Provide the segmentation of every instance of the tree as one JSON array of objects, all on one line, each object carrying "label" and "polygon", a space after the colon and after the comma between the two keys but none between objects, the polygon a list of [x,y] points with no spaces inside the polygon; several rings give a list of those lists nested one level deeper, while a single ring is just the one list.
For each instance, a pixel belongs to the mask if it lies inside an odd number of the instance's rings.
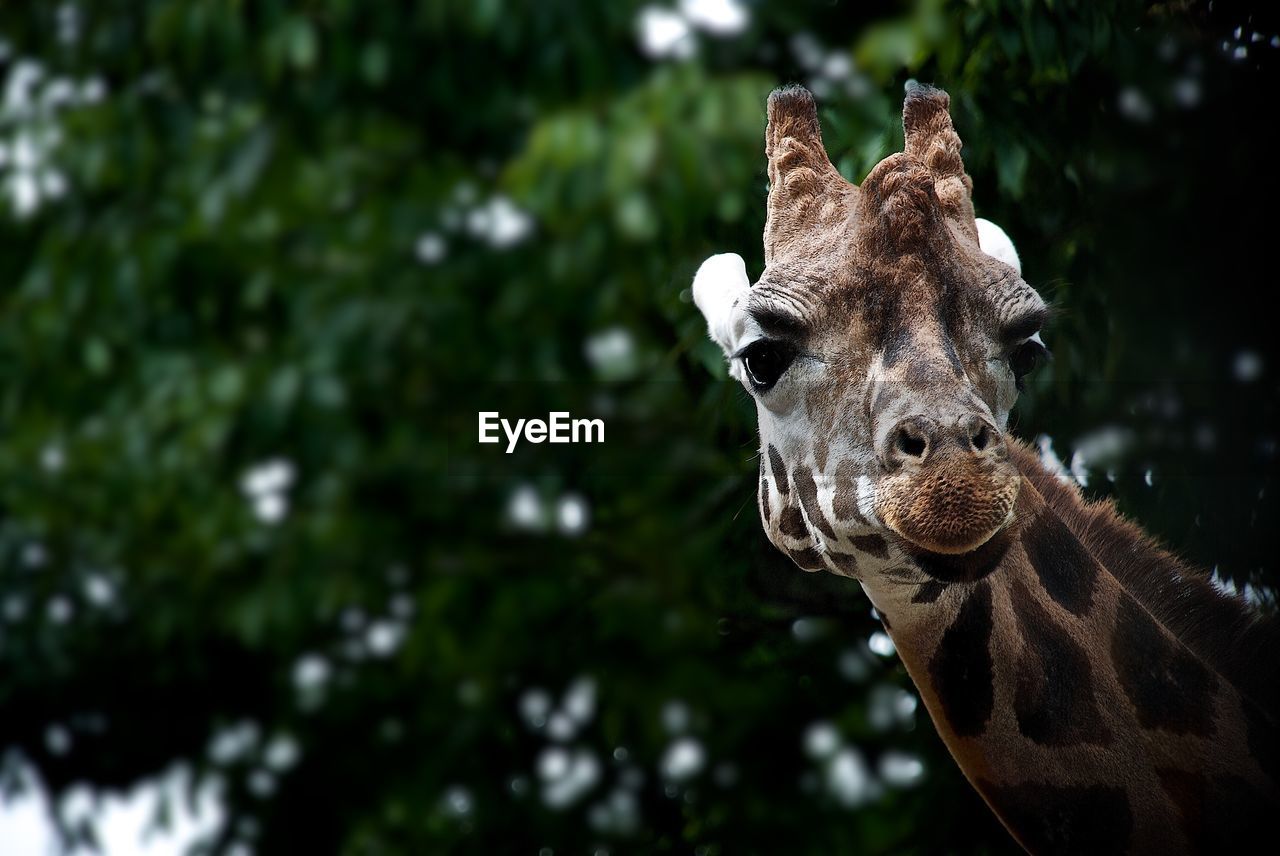
[{"label": "tree", "polygon": [[[900,94],[909,76],[950,90],[980,213],[1002,224],[1020,246],[1028,276],[1059,308],[1046,340],[1056,355],[1018,406],[1016,434],[1047,437],[1071,469],[1181,551],[1266,601],[1275,584],[1276,352],[1265,296],[1276,190],[1266,109],[1280,50],[1264,13],[1180,3],[720,4],[729,21],[699,14],[700,4],[434,2],[428,4],[156,2],[22,5],[0,11],[5,89],[0,145],[0,735],[9,765],[30,764],[49,793],[122,787],[180,764],[221,789],[226,814],[212,849],[243,842],[263,852],[618,851],[1008,852],[1013,846],[949,762],[856,586],[796,571],[766,545],[754,515],[754,419],[688,300],[692,271],[710,252],[739,251],[758,272],[764,195],[763,100],[773,86],[798,79],[816,90],[833,161],[853,181],[901,143]],[[477,411],[532,418],[556,409],[607,420],[603,445],[498,447],[475,443]]]}]

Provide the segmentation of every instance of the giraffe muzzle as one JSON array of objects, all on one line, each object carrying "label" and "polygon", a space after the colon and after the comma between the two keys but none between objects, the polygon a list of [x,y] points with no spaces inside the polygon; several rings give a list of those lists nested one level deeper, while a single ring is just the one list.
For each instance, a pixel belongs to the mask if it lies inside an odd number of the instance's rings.
[{"label": "giraffe muzzle", "polygon": [[983,545],[1009,522],[1021,482],[1001,433],[988,421],[974,414],[944,424],[918,415],[901,420],[887,433],[880,457],[886,473],[877,484],[875,505],[877,515],[891,530],[913,546],[931,552],[950,555],[968,553]]}]

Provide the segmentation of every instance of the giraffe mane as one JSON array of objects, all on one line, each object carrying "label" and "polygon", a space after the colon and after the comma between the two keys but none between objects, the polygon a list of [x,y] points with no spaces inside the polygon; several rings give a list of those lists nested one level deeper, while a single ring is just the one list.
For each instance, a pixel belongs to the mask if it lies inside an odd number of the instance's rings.
[{"label": "giraffe mane", "polygon": [[1226,592],[1212,582],[1208,572],[1183,561],[1122,515],[1111,500],[1087,501],[1075,484],[1065,482],[1045,467],[1035,452],[1017,441],[1010,444],[1016,466],[1044,498],[1045,502],[1094,558],[1157,620],[1204,662],[1271,717],[1280,720],[1280,661],[1274,655],[1280,648],[1280,623],[1275,615],[1264,614],[1240,596]]}]

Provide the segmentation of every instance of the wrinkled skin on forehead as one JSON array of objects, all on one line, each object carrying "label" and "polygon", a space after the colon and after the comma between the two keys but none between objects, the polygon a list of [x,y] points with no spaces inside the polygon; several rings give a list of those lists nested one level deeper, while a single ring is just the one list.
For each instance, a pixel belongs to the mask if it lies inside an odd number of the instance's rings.
[{"label": "wrinkled skin on forehead", "polygon": [[766,268],[752,285],[735,256],[713,256],[695,279],[695,299],[707,318],[711,335],[726,351],[732,372],[756,399],[761,443],[760,513],[770,540],[805,569],[827,568],[857,578],[901,563],[904,554],[930,559],[974,553],[994,538],[1010,519],[1021,481],[1003,440],[1008,416],[1017,396],[1018,379],[1041,349],[1037,333],[1045,315],[1045,303],[1021,278],[1016,253],[998,228],[976,219],[945,92],[916,86],[904,104],[905,151],[883,159],[856,188],[836,172],[823,148],[814,101],[805,89],[778,90],[769,98],[766,140],[770,185],[764,240]]}]

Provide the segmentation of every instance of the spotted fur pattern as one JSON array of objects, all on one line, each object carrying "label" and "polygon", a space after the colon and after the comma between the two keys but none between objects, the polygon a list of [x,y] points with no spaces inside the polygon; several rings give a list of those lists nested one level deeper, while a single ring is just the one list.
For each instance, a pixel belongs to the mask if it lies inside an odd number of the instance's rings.
[{"label": "spotted fur pattern", "polygon": [[[1254,842],[1280,803],[1275,687],[1280,678],[1274,655],[1242,662],[1241,650],[1275,650],[1276,625],[1208,584],[1203,574],[1180,563],[1123,520],[1108,503],[1089,503],[1047,471],[1034,453],[1015,443],[1011,452],[1024,479],[1015,515],[1000,543],[1000,558],[988,567],[942,579],[933,576],[934,564],[911,559],[926,579],[899,572],[862,580],[865,590],[891,623],[891,635],[943,739],[967,776],[1018,840],[1032,853],[1203,853],[1210,842]],[[1167,616],[1231,613],[1237,620],[1198,626],[1200,635],[1191,642]]]}]

